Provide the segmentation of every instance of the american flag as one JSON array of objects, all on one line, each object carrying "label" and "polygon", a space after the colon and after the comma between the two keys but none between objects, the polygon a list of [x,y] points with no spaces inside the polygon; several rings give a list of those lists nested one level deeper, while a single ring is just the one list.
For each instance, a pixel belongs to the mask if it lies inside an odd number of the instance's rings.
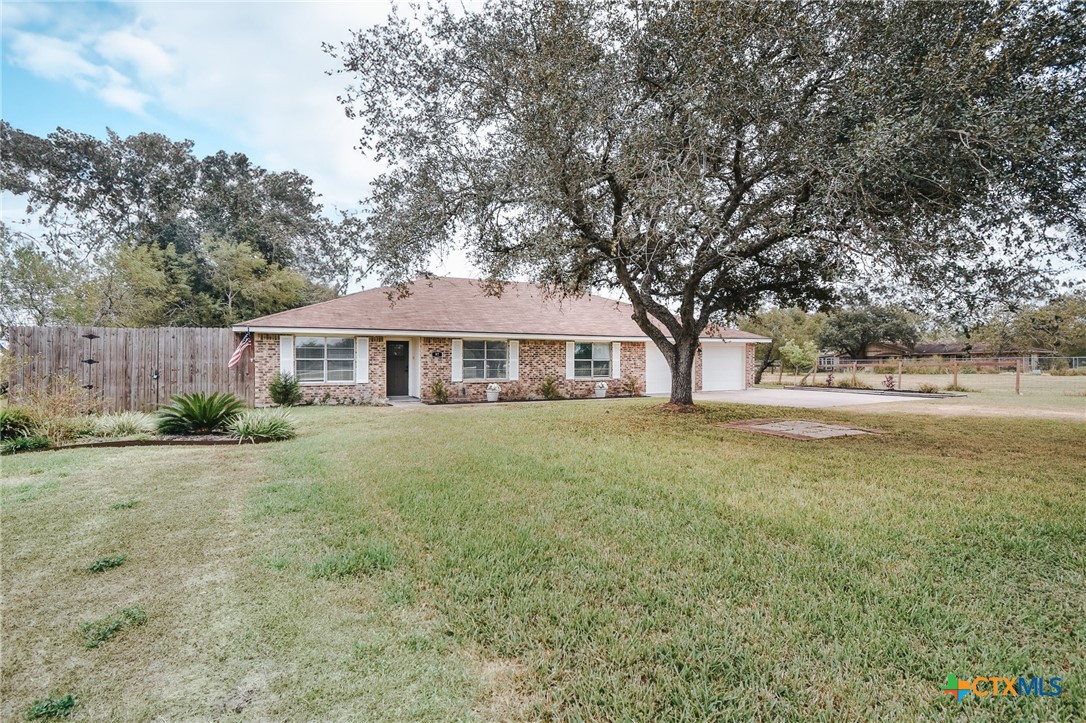
[{"label": "american flag", "polygon": [[228,366],[230,368],[236,367],[240,362],[246,349],[252,345],[252,340],[251,333],[246,332],[229,361]]}]

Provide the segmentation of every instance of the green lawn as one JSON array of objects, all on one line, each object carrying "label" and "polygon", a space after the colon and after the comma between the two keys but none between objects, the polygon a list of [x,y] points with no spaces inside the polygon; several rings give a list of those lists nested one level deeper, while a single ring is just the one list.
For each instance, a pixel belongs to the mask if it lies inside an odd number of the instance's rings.
[{"label": "green lawn", "polygon": [[[36,699],[77,696],[72,720],[505,720],[518,718],[719,720],[997,719],[1083,720],[1086,709],[1086,425],[1059,421],[870,414],[712,405],[696,416],[660,413],[658,400],[426,408],[331,408],[298,410],[303,435],[289,443],[238,447],[71,450],[3,458],[3,603],[2,720],[20,719]],[[716,422],[756,416],[849,420],[887,431],[886,435],[803,443],[718,428]],[[1060,697],[950,699],[938,691],[947,675],[1063,678]],[[85,647],[87,635],[110,632],[95,648]]]}]

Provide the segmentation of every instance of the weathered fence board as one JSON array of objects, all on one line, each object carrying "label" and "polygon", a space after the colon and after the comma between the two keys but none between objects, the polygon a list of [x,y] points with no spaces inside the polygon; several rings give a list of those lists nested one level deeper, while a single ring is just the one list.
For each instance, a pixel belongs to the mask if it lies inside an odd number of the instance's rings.
[{"label": "weathered fence board", "polygon": [[9,381],[12,395],[15,399],[24,386],[60,373],[72,373],[105,410],[153,410],[168,401],[171,395],[189,392],[231,392],[253,405],[255,394],[251,346],[234,370],[226,366],[241,337],[229,329],[211,328],[189,328],[11,327],[9,353],[21,360]]}]

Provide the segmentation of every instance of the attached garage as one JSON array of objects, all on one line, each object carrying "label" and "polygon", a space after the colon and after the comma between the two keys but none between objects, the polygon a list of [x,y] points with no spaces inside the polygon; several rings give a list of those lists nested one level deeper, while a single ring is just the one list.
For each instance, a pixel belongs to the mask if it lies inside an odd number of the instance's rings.
[{"label": "attached garage", "polygon": [[720,342],[707,342],[702,344],[702,391],[740,390],[746,388],[745,359],[745,345]]},{"label": "attached garage", "polygon": [[[737,390],[746,389],[746,344],[717,341],[704,341],[700,358],[702,366],[702,383],[700,391],[716,391]],[[665,394],[671,392],[671,376],[670,369],[663,355],[655,345],[650,342],[646,345],[646,394]]]}]

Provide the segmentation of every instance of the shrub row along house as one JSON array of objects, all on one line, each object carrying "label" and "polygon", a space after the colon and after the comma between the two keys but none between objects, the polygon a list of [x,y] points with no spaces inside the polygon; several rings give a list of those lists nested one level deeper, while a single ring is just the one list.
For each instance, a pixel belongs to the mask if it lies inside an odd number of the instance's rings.
[{"label": "shrub row along house", "polygon": [[[630,380],[649,394],[670,392],[670,369],[662,354],[631,318],[632,305],[593,295],[560,299],[548,297],[540,286],[511,282],[499,296],[488,295],[480,282],[452,277],[412,281],[407,297],[390,288],[371,289],[312,305],[261,317],[235,326],[234,332],[252,332],[256,405],[269,405],[268,384],[278,372],[293,374],[301,382],[305,401],[352,405],[373,398],[414,397],[429,401],[434,381],[443,382],[453,400],[482,400],[488,383],[502,385],[504,398],[535,397],[546,376],[555,377],[565,396],[591,396],[597,383],[606,382],[612,395],[627,391]],[[753,386],[754,344],[770,340],[751,333],[714,327],[702,341],[694,371],[695,391],[734,390]]]}]

